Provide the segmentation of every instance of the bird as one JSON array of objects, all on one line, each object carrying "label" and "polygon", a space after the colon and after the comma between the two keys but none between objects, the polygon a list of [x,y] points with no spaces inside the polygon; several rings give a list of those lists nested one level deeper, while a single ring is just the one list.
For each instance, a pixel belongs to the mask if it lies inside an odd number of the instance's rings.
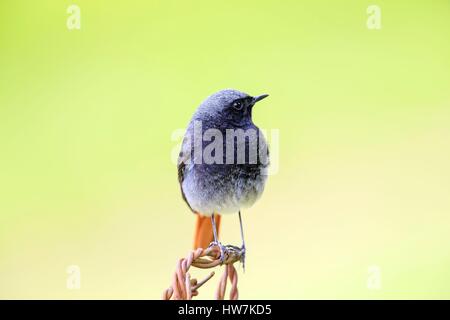
[{"label": "bird", "polygon": [[267,143],[263,134],[253,121],[252,114],[255,104],[266,98],[267,94],[255,96],[233,89],[224,89],[212,94],[201,103],[194,113],[186,129],[177,163],[179,183],[182,197],[191,211],[197,215],[194,239],[194,249],[218,246],[220,250],[220,259],[223,263],[226,249],[218,239],[221,214],[238,213],[242,243],[241,250],[245,269],[245,256],[246,250],[241,211],[253,205],[262,195],[266,183],[269,163],[269,152]]}]

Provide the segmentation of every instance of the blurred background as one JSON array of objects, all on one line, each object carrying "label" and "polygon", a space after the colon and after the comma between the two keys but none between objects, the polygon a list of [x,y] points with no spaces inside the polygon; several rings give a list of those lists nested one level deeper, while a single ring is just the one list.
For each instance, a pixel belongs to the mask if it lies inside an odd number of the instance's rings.
[{"label": "blurred background", "polygon": [[[253,94],[270,93],[270,97],[254,111],[254,122],[263,129],[279,129],[278,173],[270,176],[262,199],[243,214],[248,252],[246,273],[239,271],[240,297],[245,299],[450,298],[450,3],[446,0],[424,1],[220,1],[49,1],[4,0],[0,2],[0,298],[99,298],[158,299],[170,282],[176,261],[191,249],[195,219],[181,199],[172,151],[178,143],[171,138],[174,131],[185,127],[198,104],[212,92],[231,87]],[[223,217],[221,237],[225,243],[240,244],[238,217],[233,215]],[[381,8],[381,30],[367,29],[367,6],[374,4]],[[81,10],[81,29],[67,29],[67,7],[75,3]],[[81,288],[67,289],[68,266],[77,265],[81,273]],[[200,290],[200,298],[213,298],[218,276]],[[194,278],[206,273],[192,270]],[[371,285],[376,270],[377,286]]]}]

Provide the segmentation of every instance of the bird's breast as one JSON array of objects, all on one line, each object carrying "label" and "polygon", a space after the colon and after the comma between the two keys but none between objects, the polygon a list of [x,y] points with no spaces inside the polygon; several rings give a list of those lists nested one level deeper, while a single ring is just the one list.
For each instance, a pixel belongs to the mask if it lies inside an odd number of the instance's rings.
[{"label": "bird's breast", "polygon": [[[253,126],[247,129],[254,129],[254,132],[246,130],[232,131],[219,131],[224,135],[201,141],[202,150],[198,158],[199,152],[194,150],[195,142],[186,151],[191,153],[191,163],[186,165],[182,186],[185,197],[193,210],[203,214],[222,213],[236,213],[242,208],[246,208],[254,204],[263,192],[267,176],[268,160],[268,153],[266,141],[257,127]],[[226,135],[231,133],[235,135],[232,139]]]}]

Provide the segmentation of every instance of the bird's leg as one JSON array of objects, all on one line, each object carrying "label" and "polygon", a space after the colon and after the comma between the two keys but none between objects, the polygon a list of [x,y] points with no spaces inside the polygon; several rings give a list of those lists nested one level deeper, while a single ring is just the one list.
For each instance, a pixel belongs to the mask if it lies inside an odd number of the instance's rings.
[{"label": "bird's leg", "polygon": [[245,259],[246,249],[244,237],[244,234],[242,220],[241,213],[239,210],[239,217],[240,227],[242,243],[241,249],[242,255],[241,261],[242,261],[243,270],[245,271]]},{"label": "bird's leg", "polygon": [[213,246],[217,246],[219,248],[220,252],[220,259],[221,263],[223,263],[225,259],[225,253],[226,249],[218,240],[217,230],[215,220],[214,214],[211,215],[211,220],[213,231],[214,240],[209,246],[209,247]]}]

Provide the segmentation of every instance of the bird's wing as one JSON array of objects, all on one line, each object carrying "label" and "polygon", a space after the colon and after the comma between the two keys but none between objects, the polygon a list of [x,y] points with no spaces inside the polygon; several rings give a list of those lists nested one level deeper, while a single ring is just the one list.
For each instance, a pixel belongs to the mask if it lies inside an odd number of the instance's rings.
[{"label": "bird's wing", "polygon": [[[201,248],[206,249],[209,245],[214,239],[214,235],[210,218],[209,216],[205,216],[200,213],[193,210],[188,201],[183,190],[183,182],[191,167],[194,160],[191,157],[192,145],[189,139],[185,137],[182,144],[180,153],[178,159],[178,179],[183,200],[184,200],[192,212],[197,214],[197,221],[195,229],[194,245],[194,249]],[[218,235],[220,224],[221,216],[215,213],[216,231]],[[189,128],[186,134],[189,138]]]},{"label": "bird's wing", "polygon": [[186,175],[187,165],[185,164],[189,164],[191,159],[191,145],[187,138],[185,137],[183,141],[177,163],[178,171],[178,179],[183,200],[184,200],[191,210],[191,211],[195,212],[194,211],[187,200],[183,190],[183,182],[185,178]]}]

